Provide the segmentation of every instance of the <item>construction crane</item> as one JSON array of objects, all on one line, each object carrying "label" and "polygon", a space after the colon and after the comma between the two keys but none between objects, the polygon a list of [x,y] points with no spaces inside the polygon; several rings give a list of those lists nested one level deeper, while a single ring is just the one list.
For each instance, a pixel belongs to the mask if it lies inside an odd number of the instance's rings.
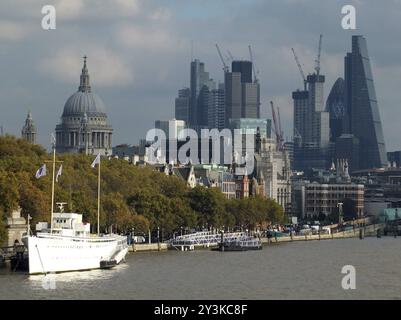
[{"label": "construction crane", "polygon": [[320,61],[321,57],[322,41],[323,36],[321,33],[319,39],[318,52],[317,59],[315,61],[315,70],[317,75],[321,74],[320,73]]},{"label": "construction crane", "polygon": [[274,106],[273,101],[270,101],[272,111],[272,115],[274,126],[274,130],[273,130],[276,136],[276,147],[278,151],[282,151],[283,149],[283,143],[284,141],[283,136],[283,132],[281,131],[281,127],[280,118],[277,118],[276,115],[275,107]]},{"label": "construction crane", "polygon": [[254,76],[254,82],[258,82],[257,74],[260,72],[256,71],[255,63],[254,62],[252,50],[250,45],[248,46],[250,57],[250,59],[252,63]]},{"label": "construction crane", "polygon": [[229,71],[229,69],[225,62],[222,54],[218,45],[217,43],[216,46],[218,53],[223,65],[223,69],[224,73],[230,72]]},{"label": "construction crane", "polygon": [[230,51],[228,49],[227,52],[231,60],[234,60],[234,58]]},{"label": "construction crane", "polygon": [[295,51],[294,48],[291,48],[292,51],[297,65],[299,69],[300,73],[304,83],[304,89],[306,92],[307,86],[307,81],[303,70]]},{"label": "construction crane", "polygon": [[283,143],[284,141],[284,132],[283,132],[281,124],[280,109],[281,108],[277,107],[278,123],[280,136],[282,140]]}]

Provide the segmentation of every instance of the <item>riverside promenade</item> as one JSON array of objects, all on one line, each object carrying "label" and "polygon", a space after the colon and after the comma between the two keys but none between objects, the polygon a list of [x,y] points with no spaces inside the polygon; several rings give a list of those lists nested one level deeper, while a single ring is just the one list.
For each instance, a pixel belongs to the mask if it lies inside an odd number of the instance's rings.
[{"label": "riverside promenade", "polygon": [[383,230],[386,224],[372,224],[367,226],[354,228],[356,229],[337,232],[329,234],[320,234],[300,235],[282,236],[278,237],[266,238],[261,238],[262,244],[268,244],[285,242],[300,241],[323,240],[337,239],[350,238],[370,236],[377,236],[377,230]]},{"label": "riverside promenade", "polygon": [[160,251],[167,250],[168,248],[168,244],[166,243],[146,243],[142,244],[134,244],[130,246],[129,247],[129,252],[137,252],[156,251]]},{"label": "riverside promenade", "polygon": [[[361,227],[357,227],[354,229],[330,233],[332,234],[317,234],[297,235],[270,237],[272,238],[261,237],[261,243],[267,246],[272,244],[298,241],[309,241],[338,239],[355,238],[362,238],[372,236],[376,236],[378,230],[384,231],[385,224],[371,224]],[[189,237],[180,244],[175,244],[172,242],[137,244],[131,245],[129,248],[129,252],[138,252],[161,251],[170,249],[182,251],[189,251],[201,249],[209,249],[218,245],[216,241],[222,236],[219,234],[211,234],[207,232],[203,235],[201,233],[197,233],[204,239],[199,239],[199,235],[194,239],[190,239],[192,235],[189,234],[183,237]]]}]

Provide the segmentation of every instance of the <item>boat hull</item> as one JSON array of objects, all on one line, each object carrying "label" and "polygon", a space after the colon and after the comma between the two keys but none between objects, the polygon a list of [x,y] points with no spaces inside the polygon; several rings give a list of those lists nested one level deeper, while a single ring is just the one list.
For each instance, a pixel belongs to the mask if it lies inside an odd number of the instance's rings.
[{"label": "boat hull", "polygon": [[29,274],[37,274],[53,272],[63,272],[88,270],[101,268],[101,261],[108,261],[115,260],[117,265],[124,259],[128,251],[127,246],[123,244],[124,237],[116,236],[116,238],[110,237],[102,239],[97,238],[93,239],[89,238],[63,237],[35,237],[31,236],[26,239],[29,257]]}]

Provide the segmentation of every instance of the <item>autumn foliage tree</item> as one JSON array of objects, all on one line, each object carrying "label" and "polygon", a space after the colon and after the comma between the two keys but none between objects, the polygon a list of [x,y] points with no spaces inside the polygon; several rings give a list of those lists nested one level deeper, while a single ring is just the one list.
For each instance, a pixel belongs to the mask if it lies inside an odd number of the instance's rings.
[{"label": "autumn foliage tree", "polygon": [[[199,186],[189,189],[184,181],[174,176],[168,176],[155,170],[151,167],[140,167],[134,166],[123,160],[115,159],[102,159],[100,225],[102,231],[126,232],[134,228],[136,232],[146,233],[161,228],[166,236],[182,228],[207,227],[231,227],[243,225],[250,229],[267,222],[281,222],[284,217],[282,208],[273,200],[260,197],[227,200],[219,189]],[[24,217],[29,213],[32,217],[31,223],[50,220],[51,186],[51,165],[48,164],[48,174],[40,179],[35,179],[35,171],[47,160],[51,160],[51,156],[41,147],[10,136],[0,137],[0,213],[3,217],[0,221],[0,237],[4,232],[4,218],[20,205]],[[55,186],[55,202],[66,202],[68,211],[81,213],[85,222],[91,223],[93,232],[96,230],[97,218],[97,170],[90,167],[94,157],[81,154],[57,154],[57,160],[62,161],[64,171]]]}]

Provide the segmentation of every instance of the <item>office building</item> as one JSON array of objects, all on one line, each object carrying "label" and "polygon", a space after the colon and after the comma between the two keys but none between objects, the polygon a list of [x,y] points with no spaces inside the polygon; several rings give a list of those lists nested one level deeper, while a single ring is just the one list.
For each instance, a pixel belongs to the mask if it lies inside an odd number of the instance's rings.
[{"label": "office building", "polygon": [[233,61],[232,62],[232,72],[236,72],[241,73],[241,83],[251,83],[253,82],[252,77],[252,70],[253,66],[251,61],[241,60],[235,60]]},{"label": "office building", "polygon": [[335,142],[338,137],[344,133],[348,133],[348,129],[346,126],[347,122],[346,118],[345,101],[345,83],[343,78],[338,78],[334,84],[330,92],[326,102],[326,111],[329,112],[330,118],[330,141]]},{"label": "office building", "polygon": [[178,120],[182,120],[186,122],[184,123],[189,123],[190,108],[191,92],[189,88],[184,88],[178,91],[178,96],[175,100],[175,118]]},{"label": "office building", "polygon": [[352,37],[352,52],[347,54],[345,58],[345,72],[346,108],[349,118],[350,131],[355,137],[359,139],[359,169],[379,168],[387,165],[387,160],[386,151],[378,104],[375,89],[366,40],[363,36],[357,35]]},{"label": "office building", "polygon": [[211,90],[209,94],[208,117],[208,126],[210,130],[215,128],[221,130],[225,128],[225,95],[224,84],[219,84],[218,89]]},{"label": "office building", "polygon": [[207,114],[208,102],[208,95],[209,91],[215,89],[215,85],[212,79],[209,78],[209,73],[205,71],[205,64],[197,59],[191,62],[190,75],[190,94],[191,92],[189,115],[189,121],[188,125],[192,128],[196,130],[207,127],[208,118]]}]

